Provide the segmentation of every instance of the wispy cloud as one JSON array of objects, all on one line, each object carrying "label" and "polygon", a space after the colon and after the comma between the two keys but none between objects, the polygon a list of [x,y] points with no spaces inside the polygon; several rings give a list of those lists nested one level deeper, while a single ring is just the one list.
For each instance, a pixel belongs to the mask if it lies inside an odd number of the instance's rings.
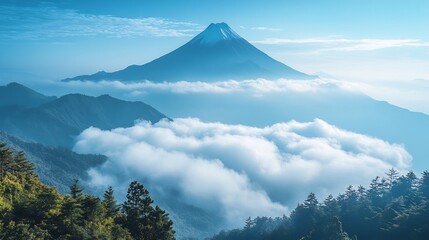
[{"label": "wispy cloud", "polygon": [[61,37],[92,36],[124,37],[141,36],[170,37],[190,36],[202,29],[198,24],[188,22],[177,21],[161,18],[128,18],[105,15],[83,14],[71,9],[62,9],[51,6],[27,7],[20,7],[8,5],[0,5],[0,39],[43,39]]},{"label": "wispy cloud", "polygon": [[253,27],[251,28],[252,30],[265,31],[281,31],[281,29],[280,28],[276,28],[266,27],[261,26],[257,27]]},{"label": "wispy cloud", "polygon": [[320,47],[319,51],[369,51],[397,47],[429,47],[429,43],[418,39],[358,39],[336,38],[311,38],[299,39],[277,38],[268,38],[268,39],[257,41],[253,41],[253,43],[272,45],[290,45],[297,44],[316,45]]}]

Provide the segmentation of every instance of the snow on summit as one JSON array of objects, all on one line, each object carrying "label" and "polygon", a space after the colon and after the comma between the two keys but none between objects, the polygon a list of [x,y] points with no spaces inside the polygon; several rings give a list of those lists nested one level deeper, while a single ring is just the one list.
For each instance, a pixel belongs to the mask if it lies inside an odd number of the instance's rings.
[{"label": "snow on summit", "polygon": [[195,43],[198,42],[201,44],[205,44],[210,45],[226,40],[241,39],[243,38],[240,36],[229,27],[226,23],[222,22],[223,23],[212,23],[202,32],[195,37],[195,38],[191,41]]}]

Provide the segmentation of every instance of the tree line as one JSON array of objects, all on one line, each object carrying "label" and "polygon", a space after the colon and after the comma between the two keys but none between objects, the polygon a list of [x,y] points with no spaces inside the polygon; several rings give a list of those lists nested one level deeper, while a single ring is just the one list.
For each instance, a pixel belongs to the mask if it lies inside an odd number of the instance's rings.
[{"label": "tree line", "polygon": [[323,202],[319,201],[314,193],[310,193],[305,201],[297,205],[290,215],[276,218],[260,217],[247,219],[243,228],[226,231],[222,231],[210,239],[215,240],[255,240],[264,239],[335,240],[362,239],[366,240],[387,239],[428,239],[429,233],[429,171],[424,171],[419,179],[412,171],[404,175],[400,175],[395,169],[390,169],[384,177],[377,177],[371,181],[368,188],[361,186],[355,187],[349,186],[344,193],[340,194],[336,197],[329,195]]},{"label": "tree line", "polygon": [[31,161],[27,160],[23,152],[16,152],[7,147],[6,144],[0,143],[0,239],[74,239],[109,239],[168,240],[175,239],[175,233],[172,227],[173,223],[166,212],[159,207],[154,205],[147,189],[135,180],[129,186],[125,202],[119,205],[115,200],[113,187],[109,187],[105,192],[102,199],[83,193],[83,189],[80,185],[78,180],[74,180],[70,187],[70,194],[64,195],[59,193],[56,188],[47,186],[40,182],[36,174],[34,165]]}]

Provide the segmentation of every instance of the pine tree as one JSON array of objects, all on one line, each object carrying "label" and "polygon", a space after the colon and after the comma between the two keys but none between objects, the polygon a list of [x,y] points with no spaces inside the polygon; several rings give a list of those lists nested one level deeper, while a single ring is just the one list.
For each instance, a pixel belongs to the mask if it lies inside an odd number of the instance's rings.
[{"label": "pine tree", "polygon": [[250,216],[246,219],[245,224],[245,229],[249,229],[253,226],[254,222],[252,218]]},{"label": "pine tree", "polygon": [[136,239],[143,239],[148,240],[147,237],[151,235],[151,229],[149,216],[151,215],[154,210],[152,206],[153,200],[150,198],[148,190],[141,184],[136,181],[130,183],[127,194],[127,199],[123,205],[123,211],[127,217],[126,222],[126,226],[129,230],[132,236]]},{"label": "pine tree", "polygon": [[399,172],[393,168],[391,168],[391,170],[390,168],[386,174],[387,181],[389,190],[391,189],[395,181],[397,181],[397,180],[399,176]]},{"label": "pine tree", "polygon": [[7,148],[5,143],[0,143],[0,180],[1,182],[6,174],[6,173],[10,172],[14,161],[13,160],[13,150],[8,148]]},{"label": "pine tree", "polygon": [[318,217],[320,217],[319,203],[314,193],[310,193],[306,199],[303,204],[299,204],[291,214],[291,220],[295,228],[296,232],[292,239],[298,239],[306,235],[309,231],[313,229],[317,221]]},{"label": "pine tree", "polygon": [[366,188],[361,185],[359,185],[358,188],[357,192],[358,198],[359,201],[363,201],[365,198],[366,200],[367,194]]},{"label": "pine tree", "polygon": [[425,201],[429,201],[429,173],[428,171],[424,171],[422,174],[422,176],[419,182],[419,191],[422,196],[423,197],[427,200]]},{"label": "pine tree", "polygon": [[323,205],[323,211],[326,215],[331,216],[338,216],[340,209],[337,201],[331,194],[324,200]]},{"label": "pine tree", "polygon": [[72,184],[70,187],[70,193],[72,198],[74,199],[78,199],[82,198],[82,196],[83,188],[80,186],[79,181],[78,179],[73,179]]},{"label": "pine tree", "polygon": [[151,239],[156,240],[171,240],[175,239],[174,235],[175,233],[172,227],[173,226],[173,222],[169,219],[168,214],[163,210],[157,206],[156,206],[151,218],[152,222],[152,235]]},{"label": "pine tree", "polygon": [[367,192],[368,196],[368,198],[374,208],[382,208],[384,203],[383,200],[383,194],[384,194],[383,190],[382,183],[379,176],[378,176],[372,180],[370,184],[370,186]]},{"label": "pine tree", "polygon": [[119,210],[118,205],[117,207],[116,201],[114,197],[114,192],[112,186],[109,186],[107,190],[105,192],[103,196],[103,204],[106,210],[106,217],[115,217],[117,214]]},{"label": "pine tree", "polygon": [[81,239],[88,234],[84,227],[84,216],[85,212],[82,205],[83,201],[83,189],[80,187],[78,179],[73,179],[72,183],[70,187],[70,195],[65,197],[61,210],[61,215],[62,223],[60,235],[64,235],[69,236],[73,239]]},{"label": "pine tree", "polygon": [[33,163],[26,159],[25,154],[23,151],[19,151],[15,156],[14,158],[14,162],[12,166],[12,171],[15,172],[21,173],[27,176],[36,176],[35,169],[35,167]]},{"label": "pine tree", "polygon": [[123,203],[122,209],[126,217],[125,225],[135,239],[154,240],[170,240],[175,239],[172,227],[172,222],[169,218],[167,213],[158,207],[153,208],[152,205],[153,201],[149,195],[149,191],[141,184],[136,181],[132,181],[129,187],[127,195],[127,200]]},{"label": "pine tree", "polygon": [[308,208],[313,209],[317,207],[318,207],[319,203],[317,199],[315,194],[314,193],[310,193],[307,198],[304,202],[304,207]]}]

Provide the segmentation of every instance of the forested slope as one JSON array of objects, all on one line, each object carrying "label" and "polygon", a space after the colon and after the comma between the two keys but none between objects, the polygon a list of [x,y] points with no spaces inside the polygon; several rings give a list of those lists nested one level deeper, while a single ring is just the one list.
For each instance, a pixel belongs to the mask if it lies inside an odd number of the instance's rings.
[{"label": "forested slope", "polygon": [[125,202],[121,205],[116,204],[113,189],[109,186],[102,199],[85,194],[76,179],[70,187],[70,194],[64,195],[59,193],[55,187],[50,187],[41,183],[36,175],[34,165],[26,159],[24,152],[15,152],[0,142],[0,239],[24,239],[28,240],[37,239],[143,239],[148,240],[175,239],[175,234],[172,228],[172,222],[166,212],[157,206],[153,206],[153,202],[146,188],[141,184],[135,181],[130,184]]},{"label": "forested slope", "polygon": [[361,185],[356,188],[349,186],[345,192],[336,197],[328,196],[323,202],[319,202],[315,194],[310,193],[306,200],[295,208],[290,215],[277,218],[260,217],[253,219],[249,218],[246,222],[244,228],[221,232],[212,238],[212,240],[236,240],[240,239],[253,240],[265,239],[336,240],[359,239],[369,240],[384,239],[426,239],[429,234],[429,172],[425,171],[419,179],[412,171],[402,176],[392,168],[383,178],[379,177],[374,178],[367,189]]}]

